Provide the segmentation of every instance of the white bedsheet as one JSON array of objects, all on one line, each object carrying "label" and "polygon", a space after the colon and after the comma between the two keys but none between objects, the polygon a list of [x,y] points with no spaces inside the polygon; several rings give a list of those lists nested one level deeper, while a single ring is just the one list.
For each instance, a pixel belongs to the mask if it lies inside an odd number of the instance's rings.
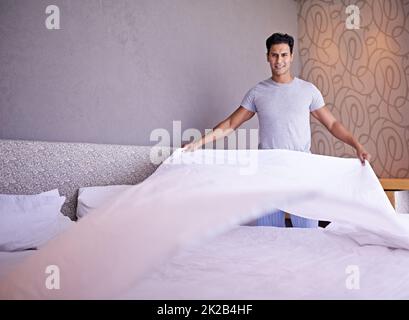
[{"label": "white bedsheet", "polygon": [[[305,217],[338,222],[338,227],[331,230],[350,237],[362,244],[370,244],[409,249],[409,224],[406,216],[395,214],[377,178],[368,163],[363,167],[357,159],[343,159],[282,150],[225,151],[221,150],[199,150],[193,153],[184,153],[179,150],[169,159],[147,180],[125,192],[109,205],[89,215],[16,268],[5,281],[0,284],[0,297],[41,299],[66,298],[115,298],[136,284],[156,265],[187,245],[208,239],[277,208]],[[56,265],[60,268],[64,283],[60,290],[48,290],[44,285],[44,272],[48,265]],[[197,163],[203,155],[207,161],[215,155],[220,161],[236,155],[243,155],[241,163]]]},{"label": "white bedsheet", "polygon": [[[122,299],[162,299],[171,300],[194,299],[359,299],[409,299],[409,251],[378,246],[361,246],[350,239],[330,234],[321,229],[306,229],[263,227],[247,227],[241,226],[223,234],[204,244],[186,248],[170,259],[157,267],[139,282],[115,298]],[[21,252],[0,252],[0,282],[14,266],[35,251],[23,251]],[[359,289],[347,287],[347,278],[351,275],[348,271],[349,265],[359,269]]]},{"label": "white bedsheet", "polygon": [[[167,262],[159,266],[137,285],[119,297],[123,299],[337,299],[409,299],[409,251],[390,249],[380,246],[360,246],[352,240],[327,233],[322,229],[304,229],[265,227],[239,227],[214,239],[208,243],[184,250]],[[349,286],[348,279],[351,275],[350,270],[354,270],[358,277],[354,287]]]},{"label": "white bedsheet", "polygon": [[23,250],[25,251],[7,252],[0,252],[0,284],[3,278],[3,280],[4,280],[8,273],[12,271],[14,267],[20,263],[24,258],[29,256],[30,255],[34,252],[36,251],[32,250]]}]

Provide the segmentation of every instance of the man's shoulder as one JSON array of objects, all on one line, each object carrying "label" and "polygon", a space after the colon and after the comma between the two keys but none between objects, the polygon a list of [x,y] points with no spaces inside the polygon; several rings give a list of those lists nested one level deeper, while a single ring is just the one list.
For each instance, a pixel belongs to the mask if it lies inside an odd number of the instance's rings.
[{"label": "man's shoulder", "polygon": [[311,90],[315,91],[318,90],[318,89],[314,83],[304,80],[300,78],[296,77],[296,79],[301,87],[306,90]]},{"label": "man's shoulder", "polygon": [[252,90],[256,90],[262,88],[268,87],[271,86],[271,79],[269,78],[262,80],[255,84],[252,88]]},{"label": "man's shoulder", "polygon": [[265,88],[269,85],[268,84],[266,80],[261,80],[263,81],[260,81],[254,85],[248,90],[247,94],[250,94],[255,95],[260,89]]},{"label": "man's shoulder", "polygon": [[312,82],[296,77],[296,79],[298,82],[298,84],[306,87],[311,87],[315,86]]}]

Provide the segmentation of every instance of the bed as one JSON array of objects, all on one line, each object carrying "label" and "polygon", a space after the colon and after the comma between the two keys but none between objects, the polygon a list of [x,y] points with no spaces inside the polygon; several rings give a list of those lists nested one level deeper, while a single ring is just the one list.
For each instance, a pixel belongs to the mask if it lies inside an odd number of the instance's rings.
[{"label": "bed", "polygon": [[[407,273],[409,265],[409,250],[393,249],[382,246],[363,246],[350,239],[332,234],[325,233],[323,228],[313,229],[254,227],[250,224],[237,225],[207,241],[181,248],[168,259],[154,265],[138,283],[130,283],[126,290],[105,298],[114,299],[405,299],[409,298],[409,277]],[[146,147],[2,140],[0,144],[1,156],[1,177],[0,193],[37,193],[57,187],[68,197],[62,212],[74,220],[78,187],[117,184],[139,184],[158,168],[159,162],[155,165],[148,160],[152,148]],[[0,252],[0,281],[6,279],[15,266],[24,264],[24,259],[35,253],[35,249],[17,252]],[[401,181],[384,181],[385,191],[406,189],[406,184]],[[165,151],[161,154],[165,158],[170,152]],[[355,282],[351,281],[351,276],[355,276]]]}]

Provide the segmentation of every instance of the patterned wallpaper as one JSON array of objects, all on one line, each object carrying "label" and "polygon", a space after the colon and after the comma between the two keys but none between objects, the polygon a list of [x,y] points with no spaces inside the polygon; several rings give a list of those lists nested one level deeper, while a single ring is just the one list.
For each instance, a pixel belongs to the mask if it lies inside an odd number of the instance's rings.
[{"label": "patterned wallpaper", "polygon": [[[404,0],[298,0],[299,51],[302,65],[300,77],[316,84],[321,91],[328,106],[337,118],[353,133],[372,155],[372,166],[379,177],[409,178],[409,0]],[[317,153],[345,157],[355,157],[354,150],[335,138],[321,125],[313,119],[312,126],[313,145],[312,152]],[[359,7],[359,29],[347,29],[346,22],[348,15],[345,10],[351,3]]]}]

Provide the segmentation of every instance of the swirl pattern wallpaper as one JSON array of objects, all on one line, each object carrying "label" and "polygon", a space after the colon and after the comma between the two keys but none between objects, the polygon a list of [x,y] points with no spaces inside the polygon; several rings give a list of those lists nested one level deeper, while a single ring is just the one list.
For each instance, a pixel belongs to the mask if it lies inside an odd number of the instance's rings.
[{"label": "swirl pattern wallpaper", "polygon": [[[300,77],[314,83],[321,91],[328,107],[333,113],[354,135],[372,155],[371,163],[378,177],[389,178],[409,178],[409,0],[363,0],[359,1],[323,0],[299,0],[298,11],[299,52],[302,66]],[[313,153],[347,157],[355,157],[354,149],[335,138],[321,125],[314,119],[312,123]],[[352,6],[355,8],[355,28],[350,28],[351,12],[347,8]]]}]

